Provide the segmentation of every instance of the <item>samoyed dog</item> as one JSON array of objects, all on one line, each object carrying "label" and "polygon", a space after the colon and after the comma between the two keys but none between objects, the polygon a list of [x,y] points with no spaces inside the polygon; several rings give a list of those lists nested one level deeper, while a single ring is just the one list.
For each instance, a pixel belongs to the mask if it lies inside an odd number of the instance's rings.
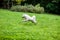
[{"label": "samoyed dog", "polygon": [[22,17],[23,18],[25,19],[23,20],[24,22],[28,21],[32,21],[31,22],[36,24],[36,16],[32,16],[32,17],[27,14],[23,14]]}]

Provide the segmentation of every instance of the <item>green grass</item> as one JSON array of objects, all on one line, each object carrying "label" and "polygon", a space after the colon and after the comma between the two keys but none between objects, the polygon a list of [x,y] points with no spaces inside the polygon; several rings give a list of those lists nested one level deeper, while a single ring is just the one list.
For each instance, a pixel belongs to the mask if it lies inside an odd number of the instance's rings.
[{"label": "green grass", "polygon": [[8,10],[0,9],[0,40],[60,40],[60,16],[56,15],[46,14],[40,14],[30,13],[26,13],[28,14],[32,16],[32,15],[36,15],[37,20],[37,24],[36,25],[30,22],[22,22],[22,14],[24,14],[24,12],[13,12]]}]

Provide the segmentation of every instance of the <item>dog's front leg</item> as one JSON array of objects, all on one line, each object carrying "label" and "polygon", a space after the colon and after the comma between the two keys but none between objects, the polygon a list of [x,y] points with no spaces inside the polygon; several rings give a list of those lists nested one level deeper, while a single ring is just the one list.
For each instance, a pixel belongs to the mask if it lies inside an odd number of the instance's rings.
[{"label": "dog's front leg", "polygon": [[25,20],[22,21],[24,22],[29,21],[27,20],[29,19],[25,19]]}]

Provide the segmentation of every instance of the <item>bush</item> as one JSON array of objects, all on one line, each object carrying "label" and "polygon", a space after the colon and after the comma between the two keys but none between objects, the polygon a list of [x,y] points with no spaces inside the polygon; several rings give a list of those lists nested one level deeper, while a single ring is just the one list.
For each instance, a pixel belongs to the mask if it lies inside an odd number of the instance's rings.
[{"label": "bush", "polygon": [[40,13],[44,12],[44,8],[39,6],[41,5],[39,4],[38,4],[34,6],[32,5],[25,5],[23,6],[19,5],[13,6],[11,8],[12,11],[24,12],[29,12],[36,13]]},{"label": "bush", "polygon": [[27,7],[19,5],[15,6],[12,6],[11,9],[13,11],[15,11],[22,12],[20,11],[25,12],[27,8]]},{"label": "bush", "polygon": [[31,12],[34,13],[33,8],[35,7],[32,5],[26,5],[27,9],[28,9],[27,12]]},{"label": "bush", "polygon": [[44,12],[44,8],[39,6],[41,5],[40,4],[36,4],[38,5],[35,5],[35,12],[38,13],[43,13]]}]

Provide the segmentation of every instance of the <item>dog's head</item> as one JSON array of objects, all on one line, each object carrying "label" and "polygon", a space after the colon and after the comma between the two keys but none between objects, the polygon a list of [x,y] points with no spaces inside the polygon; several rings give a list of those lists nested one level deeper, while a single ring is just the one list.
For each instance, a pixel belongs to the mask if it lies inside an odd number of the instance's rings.
[{"label": "dog's head", "polygon": [[27,14],[23,14],[22,17],[22,18],[26,19],[28,15]]},{"label": "dog's head", "polygon": [[28,17],[30,15],[26,14],[24,14],[23,13],[22,18]]}]

